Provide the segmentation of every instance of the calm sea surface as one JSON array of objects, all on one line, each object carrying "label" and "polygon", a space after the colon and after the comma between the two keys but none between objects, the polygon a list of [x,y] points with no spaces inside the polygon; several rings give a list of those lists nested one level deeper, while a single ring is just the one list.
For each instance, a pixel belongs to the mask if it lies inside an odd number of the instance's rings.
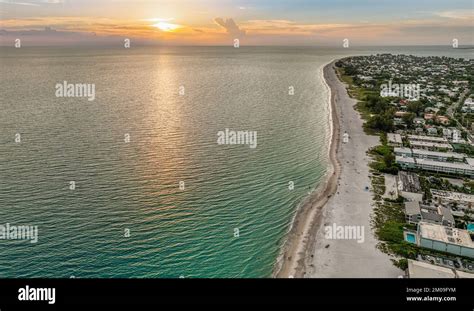
[{"label": "calm sea surface", "polygon": [[[328,166],[327,153],[330,134],[328,92],[321,78],[322,66],[335,58],[347,55],[383,52],[460,57],[472,57],[472,50],[455,50],[441,47],[341,49],[260,47],[202,47],[113,49],[109,48],[25,48],[0,48],[0,224],[38,226],[39,235],[37,244],[22,240],[0,240],[0,277],[229,277],[269,277],[297,207],[322,180]],[[71,83],[95,83],[96,98],[93,102],[83,98],[59,98],[55,96],[55,85],[64,81]],[[217,145],[217,132],[225,129],[257,131],[257,147],[253,149],[246,145]],[[16,134],[21,134],[21,143],[14,142]],[[75,190],[69,190],[71,180],[75,182]],[[288,94],[290,85],[294,88],[294,96]],[[289,189],[290,182],[294,182],[294,190]]]}]

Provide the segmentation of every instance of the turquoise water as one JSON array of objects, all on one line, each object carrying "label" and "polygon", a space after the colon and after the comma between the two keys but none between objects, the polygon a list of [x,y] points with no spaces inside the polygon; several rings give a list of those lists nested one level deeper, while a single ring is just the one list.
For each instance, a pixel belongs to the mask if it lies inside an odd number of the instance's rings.
[{"label": "turquoise water", "polygon": [[415,245],[416,241],[416,238],[414,234],[408,233],[406,235],[406,241],[410,243],[414,243]]},{"label": "turquoise water", "polygon": [[[2,223],[38,225],[40,239],[36,245],[25,241],[0,240],[0,276],[5,277],[180,277],[260,277],[269,275],[296,207],[311,188],[315,187],[325,172],[328,129],[326,97],[325,89],[315,92],[321,82],[317,71],[321,64],[316,55],[293,57],[286,52],[267,53],[259,50],[244,52],[224,48],[194,49],[144,49],[130,53],[88,49],[81,50],[43,49],[5,52],[2,59],[2,80],[1,145],[0,218]],[[56,98],[54,85],[65,80],[69,82],[95,83],[96,99]],[[226,129],[258,131],[257,149],[241,145],[217,145],[217,132]],[[290,97],[287,92],[290,85],[295,86],[295,95]],[[21,133],[21,144],[14,142],[15,133]],[[69,190],[69,181],[76,181],[76,190]],[[185,96],[179,96],[179,86],[185,86]],[[124,143],[124,134],[130,134],[130,143]],[[289,181],[294,181],[295,190],[289,191]],[[130,237],[124,237],[125,229],[130,229]],[[179,181],[184,181],[184,191],[179,188]],[[237,227],[240,236],[233,237]]]},{"label": "turquoise water", "polygon": [[[0,169],[0,224],[39,226],[39,239],[37,244],[19,240],[0,240],[0,277],[262,277],[269,277],[297,207],[319,183],[326,172],[329,135],[327,91],[321,79],[322,66],[334,58],[352,54],[369,54],[376,50],[258,47],[199,47],[165,48],[161,47],[126,50],[85,48],[1,48]],[[258,144],[255,150],[243,145],[217,145],[217,132],[226,128],[258,132]],[[95,83],[96,99],[91,102],[84,98],[56,98],[54,85],[65,80],[71,83]],[[463,58],[466,52],[435,48],[415,48],[414,53],[442,55],[452,53]],[[296,95],[288,96],[289,85],[294,87]],[[69,190],[69,181],[75,181],[76,190]],[[15,143],[15,134],[21,134],[21,143]],[[184,85],[185,95],[179,96],[179,87]],[[125,134],[130,135],[130,143],[123,142]],[[289,181],[294,182],[294,190],[289,190]],[[180,181],[184,181],[184,190],[179,188]],[[405,48],[391,48],[401,52]]]},{"label": "turquoise water", "polygon": [[474,232],[474,223],[471,223],[467,224],[467,230],[473,232]]}]

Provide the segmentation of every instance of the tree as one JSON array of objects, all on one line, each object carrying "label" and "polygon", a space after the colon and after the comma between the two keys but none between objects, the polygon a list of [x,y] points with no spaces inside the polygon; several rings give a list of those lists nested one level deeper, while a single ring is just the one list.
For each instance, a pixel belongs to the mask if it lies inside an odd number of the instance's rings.
[{"label": "tree", "polygon": [[377,114],[370,117],[366,124],[369,128],[377,130],[381,130],[387,132],[389,132],[393,130],[394,126],[393,117],[394,113],[394,109],[393,108],[385,111],[381,114]]},{"label": "tree", "polygon": [[424,111],[424,105],[419,101],[414,101],[407,104],[407,111],[410,112],[414,113],[417,115],[418,115]]},{"label": "tree", "polygon": [[379,114],[383,112],[387,109],[388,105],[385,99],[384,99],[378,95],[370,94],[366,96],[366,101],[365,105],[370,112],[374,113]]},{"label": "tree", "polygon": [[403,116],[402,115],[402,120],[406,123],[408,128],[412,128],[413,126],[413,121],[415,117],[415,113],[411,113],[407,114]]}]

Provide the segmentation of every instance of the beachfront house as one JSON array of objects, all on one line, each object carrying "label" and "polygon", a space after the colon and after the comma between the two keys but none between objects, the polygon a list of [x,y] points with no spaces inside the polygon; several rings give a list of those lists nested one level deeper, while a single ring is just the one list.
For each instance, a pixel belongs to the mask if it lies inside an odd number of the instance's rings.
[{"label": "beachfront house", "polygon": [[405,203],[405,219],[408,223],[412,224],[416,224],[421,221],[438,224],[450,227],[454,227],[455,223],[454,218],[452,214],[450,209],[445,207],[441,205],[435,206],[424,204],[419,201],[409,201]]}]

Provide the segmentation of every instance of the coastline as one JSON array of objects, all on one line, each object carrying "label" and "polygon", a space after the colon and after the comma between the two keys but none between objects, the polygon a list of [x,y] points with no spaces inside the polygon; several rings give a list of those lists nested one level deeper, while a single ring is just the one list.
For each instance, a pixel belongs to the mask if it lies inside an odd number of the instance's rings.
[{"label": "coastline", "polygon": [[[325,179],[298,210],[274,268],[273,277],[282,278],[325,277],[397,277],[402,272],[391,263],[390,257],[377,249],[378,241],[371,230],[370,219],[373,207],[372,192],[365,189],[366,185],[370,190],[369,167],[370,160],[366,153],[368,149],[378,144],[379,136],[368,136],[363,129],[363,120],[353,106],[358,102],[348,95],[346,85],[339,78],[335,69],[336,59],[323,66],[323,81],[329,89],[330,101],[330,124],[332,128],[329,152],[329,168]],[[364,227],[365,242],[360,244],[353,240],[326,240],[323,229],[326,224],[353,225]],[[349,141],[342,144],[342,132],[349,133]],[[354,265],[358,265],[358,269],[353,269]]]},{"label": "coastline", "polygon": [[280,255],[275,265],[272,277],[282,278],[295,277],[302,277],[304,273],[305,258],[308,251],[314,243],[315,235],[323,219],[321,211],[331,197],[337,190],[337,180],[340,174],[341,166],[337,156],[337,152],[340,144],[340,134],[339,113],[335,101],[335,89],[328,84],[327,74],[329,70],[333,70],[335,62],[339,59],[336,59],[324,65],[322,70],[323,82],[328,89],[329,93],[330,109],[330,131],[331,135],[329,151],[329,168],[324,181],[318,187],[304,204],[298,208]]}]

